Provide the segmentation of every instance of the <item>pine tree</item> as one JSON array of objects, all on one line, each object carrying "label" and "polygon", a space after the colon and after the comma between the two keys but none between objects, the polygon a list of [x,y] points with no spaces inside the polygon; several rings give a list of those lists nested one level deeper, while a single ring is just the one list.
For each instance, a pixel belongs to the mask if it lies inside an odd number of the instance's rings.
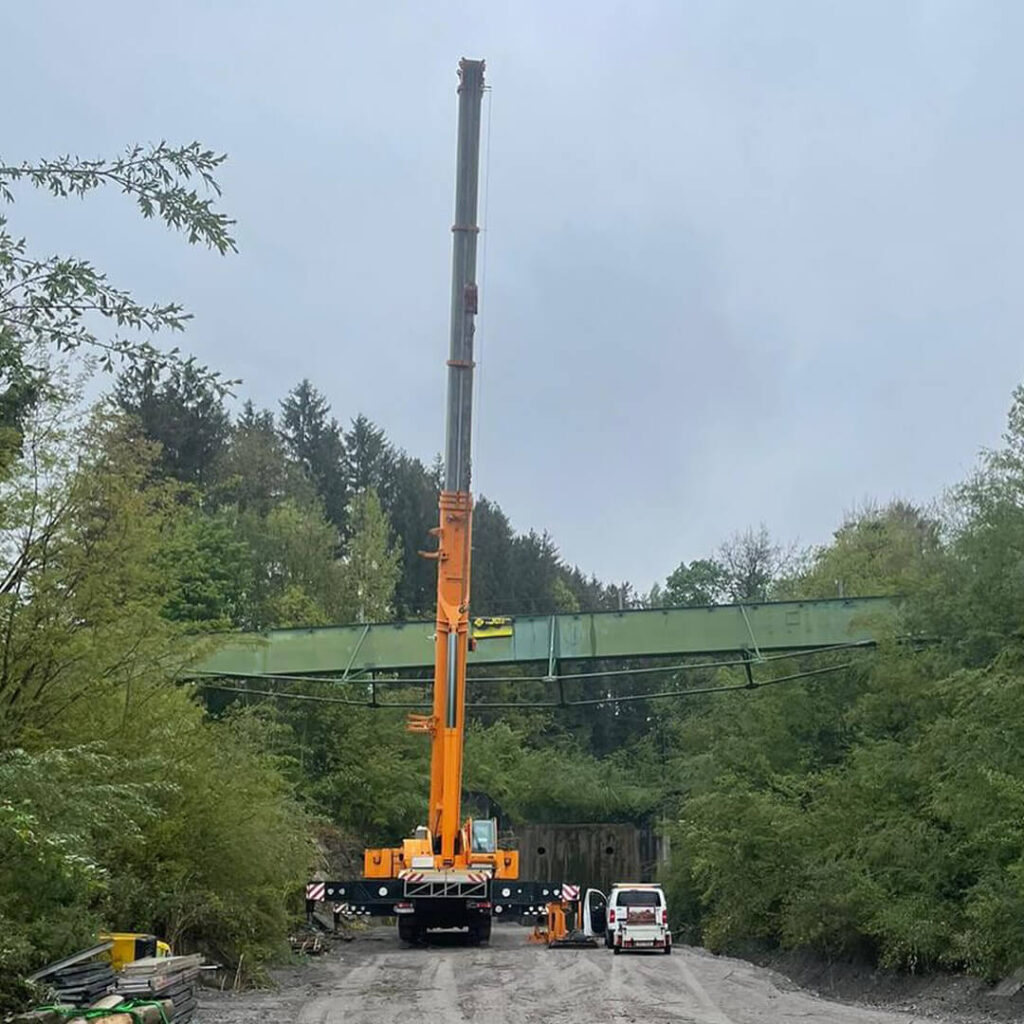
[{"label": "pine tree", "polygon": [[212,481],[216,462],[223,452],[229,433],[229,421],[220,393],[197,367],[188,363],[172,367],[164,373],[154,363],[140,363],[129,367],[115,382],[115,399],[120,408],[138,420],[147,439],[158,442],[161,448],[158,466],[163,476],[204,487]]},{"label": "pine tree", "polygon": [[347,527],[346,512],[348,494],[345,444],[337,420],[330,415],[331,410],[326,398],[305,378],[293,389],[281,403],[282,413],[280,431],[288,454],[309,478],[323,502],[328,517],[344,536]]},{"label": "pine tree", "polygon": [[350,493],[355,494],[373,487],[385,509],[389,506],[394,495],[396,463],[396,455],[383,429],[378,427],[364,415],[360,414],[352,422],[351,428],[344,436],[346,453],[347,481]]}]

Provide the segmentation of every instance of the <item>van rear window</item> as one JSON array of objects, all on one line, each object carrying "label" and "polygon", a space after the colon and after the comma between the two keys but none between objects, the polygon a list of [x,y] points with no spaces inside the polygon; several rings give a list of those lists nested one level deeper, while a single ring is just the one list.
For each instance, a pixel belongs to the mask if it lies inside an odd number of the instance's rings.
[{"label": "van rear window", "polygon": [[618,892],[616,900],[618,906],[649,907],[660,907],[660,895],[657,891],[649,890],[623,890]]}]

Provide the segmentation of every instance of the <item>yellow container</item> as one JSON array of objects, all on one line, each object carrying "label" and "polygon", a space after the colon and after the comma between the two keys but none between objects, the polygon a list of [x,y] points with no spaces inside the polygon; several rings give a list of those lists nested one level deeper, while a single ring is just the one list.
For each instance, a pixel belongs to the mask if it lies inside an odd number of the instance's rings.
[{"label": "yellow container", "polygon": [[170,955],[170,948],[168,944],[157,939],[156,936],[143,933],[119,933],[104,933],[99,936],[100,941],[112,941],[113,945],[108,953],[115,971],[121,970],[127,963],[147,957],[161,957]]}]

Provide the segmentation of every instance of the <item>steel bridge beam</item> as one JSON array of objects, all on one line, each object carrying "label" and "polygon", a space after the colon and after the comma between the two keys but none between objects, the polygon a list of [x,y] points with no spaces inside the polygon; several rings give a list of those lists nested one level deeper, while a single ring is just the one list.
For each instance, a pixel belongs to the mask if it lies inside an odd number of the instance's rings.
[{"label": "steel bridge beam", "polygon": [[[475,647],[468,656],[471,666],[546,663],[553,670],[556,662],[647,657],[712,655],[744,651],[759,653],[813,650],[876,640],[895,621],[896,599],[887,597],[859,598],[541,616],[523,616],[474,621]],[[434,663],[433,622],[410,622],[275,630],[257,634],[226,634],[221,647],[195,665],[195,674],[240,677],[275,675],[345,675],[429,668]]]}]

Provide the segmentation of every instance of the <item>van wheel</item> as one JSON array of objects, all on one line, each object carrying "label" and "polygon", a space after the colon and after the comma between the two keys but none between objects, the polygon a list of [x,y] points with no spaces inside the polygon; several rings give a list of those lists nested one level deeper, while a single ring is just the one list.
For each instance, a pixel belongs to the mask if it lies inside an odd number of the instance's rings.
[{"label": "van wheel", "polygon": [[618,945],[613,945],[613,954],[618,956],[621,952],[621,947]]},{"label": "van wheel", "polygon": [[613,943],[611,935],[609,932],[606,932],[604,940],[605,947],[609,949],[613,947]]},{"label": "van wheel", "polygon": [[672,944],[667,944],[664,951],[666,955],[670,955],[672,951]]}]

